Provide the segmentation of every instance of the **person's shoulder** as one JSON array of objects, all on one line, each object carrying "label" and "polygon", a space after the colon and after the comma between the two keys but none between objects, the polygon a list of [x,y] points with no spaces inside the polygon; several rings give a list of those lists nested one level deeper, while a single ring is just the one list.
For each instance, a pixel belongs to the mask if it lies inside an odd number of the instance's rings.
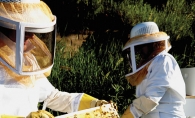
[{"label": "person's shoulder", "polygon": [[175,58],[173,57],[174,56],[169,53],[165,51],[164,51],[160,53],[154,58],[154,60],[157,59],[155,60],[164,59],[168,59],[175,60]]},{"label": "person's shoulder", "polygon": [[161,65],[167,63],[177,63],[174,57],[169,53],[165,51],[164,51],[160,53],[153,59],[152,63],[156,65],[156,64]]}]

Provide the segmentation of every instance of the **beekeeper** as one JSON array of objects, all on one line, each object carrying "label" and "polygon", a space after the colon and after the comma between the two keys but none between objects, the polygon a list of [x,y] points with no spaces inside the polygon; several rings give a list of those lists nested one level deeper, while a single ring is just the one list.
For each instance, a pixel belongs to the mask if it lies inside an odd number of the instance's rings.
[{"label": "beekeeper", "polygon": [[43,109],[47,107],[53,110],[63,112],[74,112],[80,110],[97,106],[102,102],[108,103],[106,101],[98,99],[84,93],[74,93],[62,92],[57,89],[50,83],[46,77],[50,75],[54,60],[55,49],[56,27],[56,16],[54,16],[47,5],[43,1],[37,0],[0,0],[0,117],[4,115],[17,116],[21,116],[25,117],[31,113],[38,111],[37,107],[39,102],[44,102]]},{"label": "beekeeper", "polygon": [[130,38],[125,45],[123,49],[124,57],[125,62],[126,78],[131,85],[136,87],[136,99],[132,101],[132,102],[126,110],[122,116],[122,118],[185,118],[185,115],[183,107],[185,103],[185,97],[186,97],[184,81],[178,64],[172,55],[168,53],[168,52],[171,47],[169,40],[170,36],[168,36],[165,32],[161,32],[155,22],[143,22],[138,24],[133,27],[130,33]]}]

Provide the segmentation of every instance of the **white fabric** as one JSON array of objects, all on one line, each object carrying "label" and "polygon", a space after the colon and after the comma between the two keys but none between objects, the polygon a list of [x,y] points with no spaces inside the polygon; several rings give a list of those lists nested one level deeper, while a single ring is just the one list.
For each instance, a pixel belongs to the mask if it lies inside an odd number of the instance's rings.
[{"label": "white fabric", "polygon": [[0,66],[0,115],[3,114],[12,115],[27,116],[30,112],[39,110],[37,108],[38,102],[48,101],[47,102],[47,107],[48,107],[54,110],[63,112],[67,112],[69,113],[78,110],[79,101],[83,94],[84,93],[75,93],[71,94],[66,92],[61,92],[54,88],[48,80],[47,78],[43,78],[36,80],[35,85],[34,87],[30,87],[28,88],[18,83],[13,79],[5,73],[4,69]]},{"label": "white fabric", "polygon": [[[163,52],[156,56],[150,65],[148,69],[148,74],[147,74],[145,79],[136,87],[136,97],[139,98],[140,96],[144,96],[150,99],[159,104],[154,111],[152,111],[147,115],[145,115],[137,109],[135,107],[132,103],[131,107],[131,111],[136,117],[137,118],[142,116],[142,118],[174,118],[172,117],[180,118],[184,118],[185,114],[183,109],[183,105],[184,105],[186,101],[185,100],[186,95],[185,88],[185,84],[179,67],[176,61],[171,55],[164,51]],[[171,116],[169,117],[163,117],[165,116]],[[162,115],[157,115],[157,114],[161,114]]]},{"label": "white fabric", "polygon": [[133,27],[130,33],[130,38],[134,38],[134,37],[146,34],[150,34],[159,32],[159,29],[156,23],[154,22],[143,22],[141,23],[140,23]]}]

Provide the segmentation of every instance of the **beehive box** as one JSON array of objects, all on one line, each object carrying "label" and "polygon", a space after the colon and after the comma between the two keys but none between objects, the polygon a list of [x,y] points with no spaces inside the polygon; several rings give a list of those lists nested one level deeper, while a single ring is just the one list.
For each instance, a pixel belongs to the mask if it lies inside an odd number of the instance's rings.
[{"label": "beehive box", "polygon": [[57,116],[54,118],[119,118],[119,116],[117,110],[111,105],[113,104],[104,104],[104,105],[97,107],[92,108],[84,110],[83,110],[76,112],[71,113],[63,115]]}]

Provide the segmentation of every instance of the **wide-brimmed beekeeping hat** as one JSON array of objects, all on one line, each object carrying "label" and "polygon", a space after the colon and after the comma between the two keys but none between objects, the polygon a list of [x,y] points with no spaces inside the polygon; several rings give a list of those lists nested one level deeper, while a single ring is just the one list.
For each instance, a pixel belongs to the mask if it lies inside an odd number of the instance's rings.
[{"label": "wide-brimmed beekeeping hat", "polygon": [[[14,57],[13,61],[9,61],[7,57],[6,59],[4,54],[0,55],[0,62],[7,66],[10,69],[18,74],[23,75],[32,75],[37,74],[44,73],[51,69],[53,65],[53,62],[55,50],[56,25],[56,19],[55,15],[53,15],[50,9],[47,5],[47,4],[42,1],[38,0],[0,0],[0,31],[4,28],[11,29],[16,31],[16,38],[15,47],[14,49],[7,45],[10,49],[15,53],[11,55]],[[34,68],[32,69],[28,68],[27,70],[24,65],[24,55],[26,55],[24,51],[24,45],[26,32],[30,32],[36,35],[32,38],[34,39],[29,39],[30,45],[34,45],[29,47],[35,47],[31,49],[31,53],[33,53],[35,62],[38,65],[36,69],[33,65],[29,66]],[[5,46],[2,45],[0,48],[3,52],[3,47],[5,50]],[[9,57],[8,53],[3,53],[6,54],[8,58]],[[6,40],[1,40],[4,41]]]},{"label": "wide-brimmed beekeeping hat", "polygon": [[[147,45],[152,45],[149,47],[152,47],[153,43],[158,42],[164,41],[163,46],[167,52],[171,47],[169,44],[168,39],[171,37],[164,32],[159,31],[159,29],[156,23],[154,22],[143,22],[138,24],[133,27],[130,33],[130,38],[125,45],[123,49],[124,57],[126,61],[126,71],[127,69],[126,76],[127,76],[131,75],[137,72],[147,65],[148,64],[150,60],[147,60],[147,63],[144,58],[139,55],[141,55],[140,52],[141,48],[142,48]],[[150,52],[152,53],[147,55],[150,55],[155,52]],[[158,51],[160,50],[155,50]],[[140,63],[143,62],[145,63]]]}]

